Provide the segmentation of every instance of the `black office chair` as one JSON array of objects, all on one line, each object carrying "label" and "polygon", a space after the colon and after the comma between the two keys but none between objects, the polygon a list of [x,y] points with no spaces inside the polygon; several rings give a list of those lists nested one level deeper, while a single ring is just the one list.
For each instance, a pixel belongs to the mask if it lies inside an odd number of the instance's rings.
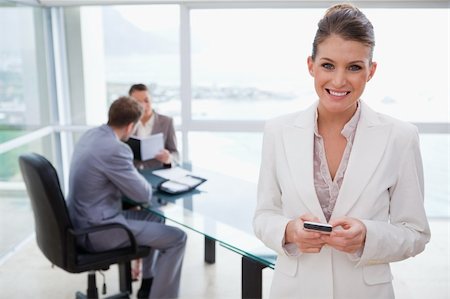
[{"label": "black office chair", "polygon": [[[86,296],[80,292],[76,292],[76,298],[99,298],[96,283],[95,272],[99,270],[107,270],[111,264],[119,264],[120,293],[107,298],[128,298],[132,291],[131,282],[131,260],[143,257],[148,255],[150,248],[136,245],[135,238],[129,229],[120,224],[110,224],[83,229],[74,229],[68,213],[65,199],[61,191],[60,185],[56,170],[48,160],[42,156],[34,153],[20,155],[19,160],[20,167],[33,210],[35,223],[35,230],[37,243],[41,251],[51,263],[71,273],[88,272],[88,286]],[[93,232],[111,229],[120,228],[127,232],[131,246],[97,253],[88,252],[76,245],[76,238]]]}]

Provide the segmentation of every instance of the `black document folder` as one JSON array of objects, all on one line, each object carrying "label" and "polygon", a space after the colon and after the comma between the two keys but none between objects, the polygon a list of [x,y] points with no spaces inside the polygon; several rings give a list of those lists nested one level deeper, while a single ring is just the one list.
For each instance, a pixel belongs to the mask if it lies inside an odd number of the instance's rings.
[{"label": "black document folder", "polygon": [[[196,188],[207,180],[207,179],[194,175],[183,169],[178,167],[174,168],[162,169],[154,171],[146,170],[141,171],[141,174],[151,183],[152,187],[156,190],[165,192],[171,194],[179,194],[190,191]],[[166,175],[167,173],[177,171],[181,170],[176,176]]]},{"label": "black document folder", "polygon": [[137,160],[144,161],[152,159],[164,148],[163,133],[158,133],[146,137],[142,137],[132,136],[125,142],[129,145],[133,153],[134,159]]},{"label": "black document folder", "polygon": [[206,181],[206,180],[207,179],[196,176],[190,175],[186,175],[185,177],[177,179],[168,179],[160,184],[159,186],[159,190],[172,194],[177,194],[189,191],[194,189],[201,184]]},{"label": "black document folder", "polygon": [[133,153],[134,159],[137,160],[142,160],[141,153],[141,141],[132,137],[131,137],[124,143],[127,143],[130,147]]}]

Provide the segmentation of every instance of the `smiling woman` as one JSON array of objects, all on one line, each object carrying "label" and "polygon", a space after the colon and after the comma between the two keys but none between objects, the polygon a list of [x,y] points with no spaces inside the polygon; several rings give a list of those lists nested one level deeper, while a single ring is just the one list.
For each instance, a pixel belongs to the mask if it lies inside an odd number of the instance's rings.
[{"label": "smiling woman", "polygon": [[[255,234],[268,247],[278,252],[271,292],[272,298],[291,298],[293,293],[299,298],[395,298],[390,263],[405,260],[422,252],[430,239],[430,230],[424,207],[424,177],[417,128],[408,123],[374,111],[362,99],[364,88],[375,72],[377,64],[371,60],[375,43],[373,26],[361,10],[350,4],[336,4],[327,10],[323,18],[319,21],[308,66],[319,99],[307,109],[275,118],[266,122],[264,133],[261,164],[258,185],[257,205],[253,221]],[[331,233],[304,230],[307,221],[332,226]],[[339,268],[338,274],[333,268]]]}]

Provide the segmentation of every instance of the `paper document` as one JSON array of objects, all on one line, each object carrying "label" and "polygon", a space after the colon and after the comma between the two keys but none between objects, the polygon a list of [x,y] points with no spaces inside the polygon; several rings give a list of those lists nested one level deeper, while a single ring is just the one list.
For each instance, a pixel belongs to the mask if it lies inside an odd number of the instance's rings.
[{"label": "paper document", "polygon": [[190,187],[186,186],[187,185],[180,184],[176,182],[170,181],[165,181],[161,186],[162,188],[167,190],[173,193],[177,193],[189,190]]},{"label": "paper document", "polygon": [[141,151],[141,160],[145,161],[146,160],[153,159],[160,151],[164,149],[164,146],[163,133],[159,133],[157,134],[151,135],[147,137],[138,137],[134,136],[132,137],[141,141],[141,144],[140,149]]},{"label": "paper document", "polygon": [[164,178],[170,180],[176,180],[179,178],[181,178],[191,174],[189,171],[184,169],[180,167],[173,167],[171,168],[161,169],[153,171],[153,174]]}]

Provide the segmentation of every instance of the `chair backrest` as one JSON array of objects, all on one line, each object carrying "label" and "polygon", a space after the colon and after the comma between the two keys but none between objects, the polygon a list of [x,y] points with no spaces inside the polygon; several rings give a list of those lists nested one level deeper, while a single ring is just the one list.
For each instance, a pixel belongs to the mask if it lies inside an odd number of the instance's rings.
[{"label": "chair backrest", "polygon": [[19,156],[19,162],[21,171],[31,203],[35,222],[35,230],[37,243],[42,252],[52,263],[61,268],[65,269],[67,265],[67,243],[66,236],[67,230],[73,227],[68,212],[65,200],[61,190],[57,173],[54,167],[47,159],[40,155],[35,153],[29,153]]}]

